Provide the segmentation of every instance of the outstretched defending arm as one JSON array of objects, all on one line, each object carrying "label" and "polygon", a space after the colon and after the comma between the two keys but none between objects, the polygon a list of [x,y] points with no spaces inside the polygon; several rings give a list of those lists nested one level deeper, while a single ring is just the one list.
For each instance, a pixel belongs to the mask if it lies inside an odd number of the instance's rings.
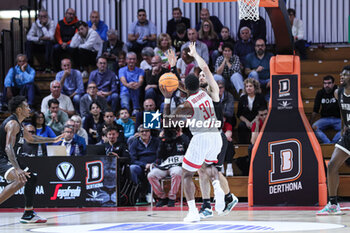
[{"label": "outstretched defending arm", "polygon": [[48,143],[56,143],[62,140],[63,136],[63,134],[58,136],[54,138],[42,137],[37,135],[33,135],[28,132],[26,128],[24,128],[24,136],[25,140],[29,143],[35,144]]}]

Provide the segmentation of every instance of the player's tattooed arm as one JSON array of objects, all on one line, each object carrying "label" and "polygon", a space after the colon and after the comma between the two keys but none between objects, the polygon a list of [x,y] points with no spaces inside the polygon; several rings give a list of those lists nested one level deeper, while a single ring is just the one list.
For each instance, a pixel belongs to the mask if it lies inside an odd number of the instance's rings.
[{"label": "player's tattooed arm", "polygon": [[14,149],[15,144],[16,140],[16,136],[19,132],[20,131],[20,127],[18,123],[17,122],[12,120],[7,123],[5,127],[6,135],[6,142],[5,151],[7,155],[8,159],[12,165],[15,169],[20,169],[20,167],[18,163]]},{"label": "player's tattooed arm", "polygon": [[29,143],[35,144],[46,143],[56,143],[62,140],[63,136],[64,135],[60,135],[54,138],[42,137],[37,135],[33,135],[28,132],[27,129],[24,128],[24,136],[25,140]]}]

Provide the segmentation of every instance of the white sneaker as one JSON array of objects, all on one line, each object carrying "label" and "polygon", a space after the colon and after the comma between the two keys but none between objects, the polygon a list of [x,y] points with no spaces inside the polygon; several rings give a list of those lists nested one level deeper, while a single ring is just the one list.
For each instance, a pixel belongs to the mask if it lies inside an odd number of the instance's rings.
[{"label": "white sneaker", "polygon": [[214,190],[215,206],[215,210],[219,215],[224,211],[225,205],[225,194],[221,187],[219,185],[219,188],[215,188],[214,186]]},{"label": "white sneaker", "polygon": [[34,212],[33,213],[31,216],[22,216],[22,218],[20,220],[21,223],[46,223],[48,219],[41,217]]},{"label": "white sneaker", "polygon": [[196,222],[200,221],[200,216],[198,212],[198,210],[196,210],[196,212],[189,211],[189,212],[186,217],[185,217],[183,221],[186,222]]},{"label": "white sneaker", "polygon": [[232,163],[228,163],[227,166],[226,171],[226,175],[227,177],[231,176],[232,178],[233,174]]}]

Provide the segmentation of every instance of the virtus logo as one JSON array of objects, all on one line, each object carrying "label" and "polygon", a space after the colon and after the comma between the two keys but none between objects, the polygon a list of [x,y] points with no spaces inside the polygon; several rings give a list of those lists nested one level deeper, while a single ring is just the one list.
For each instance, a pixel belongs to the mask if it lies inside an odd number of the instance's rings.
[{"label": "virtus logo", "polygon": [[63,181],[67,181],[71,180],[74,176],[75,175],[75,171],[74,167],[71,163],[67,162],[61,162],[56,168],[56,174],[59,179]]}]

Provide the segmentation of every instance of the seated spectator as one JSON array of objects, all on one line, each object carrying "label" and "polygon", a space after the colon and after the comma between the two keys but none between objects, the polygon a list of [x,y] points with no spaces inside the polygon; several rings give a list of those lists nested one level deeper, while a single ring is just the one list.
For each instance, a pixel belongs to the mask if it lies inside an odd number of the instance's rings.
[{"label": "seated spectator", "polygon": [[140,93],[140,87],[142,86],[144,78],[144,71],[136,66],[137,60],[137,55],[133,52],[128,52],[126,59],[127,66],[120,69],[119,72],[119,76],[121,83],[121,92],[120,90],[121,106],[122,108],[126,108],[130,111],[131,110],[130,105],[130,97],[133,105],[133,110],[132,115],[135,115],[139,111],[140,107],[139,103]]},{"label": "seated spectator", "polygon": [[171,36],[172,41],[172,45],[175,49],[176,53],[176,55],[178,58],[181,54],[181,48],[185,43],[189,41],[187,34],[187,30],[185,24],[181,23],[176,26],[176,34],[173,36]]},{"label": "seated spectator", "polygon": [[233,49],[231,44],[229,43],[225,43],[222,47],[223,51],[223,55],[219,56],[216,61],[215,67],[215,71],[216,73],[214,76],[215,80],[225,80],[226,86],[228,86],[231,82],[234,87],[237,93],[240,94],[243,90],[244,89],[243,78],[240,72],[241,72],[241,64],[238,56],[233,54]]},{"label": "seated spectator", "polygon": [[97,32],[90,28],[89,28],[87,23],[83,21],[76,22],[76,26],[78,31],[73,37],[71,41],[70,46],[73,50],[71,52],[73,60],[75,67],[79,67],[81,71],[85,69],[86,71],[86,66],[91,65],[95,65],[96,57],[100,56],[100,52],[102,51],[102,46],[103,42]]},{"label": "seated spectator", "polygon": [[31,124],[36,130],[36,135],[44,137],[54,138],[57,136],[54,132],[50,127],[46,125],[45,118],[45,116],[43,112],[34,112],[33,116],[32,114]]},{"label": "seated spectator", "polygon": [[79,70],[73,69],[72,68],[71,60],[67,58],[63,59],[62,58],[61,65],[62,71],[58,72],[56,75],[56,80],[60,82],[61,88],[62,93],[70,97],[74,105],[74,108],[79,112],[80,99],[84,94],[84,85],[82,76]]},{"label": "seated spectator", "polygon": [[245,88],[244,89],[244,95],[241,96],[239,100],[238,108],[237,112],[237,116],[241,121],[238,126],[238,142],[241,144],[249,144],[251,137],[251,130],[252,124],[254,120],[258,113],[257,111],[261,106],[265,106],[267,105],[263,95],[261,93],[260,85],[257,79],[249,78],[244,81]]},{"label": "seated spectator", "polygon": [[141,202],[145,201],[146,193],[148,193],[147,196],[150,196],[150,191],[149,184],[146,178],[146,173],[150,170],[151,164],[155,162],[158,148],[159,148],[160,142],[159,138],[155,137],[151,137],[150,129],[144,129],[142,125],[139,125],[138,131],[141,137],[134,139],[129,147],[129,151],[131,160],[130,168],[131,180],[136,184],[141,184],[140,196],[138,201]]},{"label": "seated spectator", "polygon": [[146,47],[142,49],[141,54],[141,55],[143,59],[141,63],[140,64],[140,68],[145,71],[148,69],[152,69],[151,63],[151,59],[154,57],[155,53],[154,54],[154,49],[150,47]]},{"label": "seated spectator", "polygon": [[145,100],[143,103],[143,111],[137,113],[136,115],[136,119],[135,128],[138,128],[144,121],[143,116],[144,112],[155,112],[156,110],[156,105],[154,100],[150,98],[146,99]]},{"label": "seated spectator", "polygon": [[51,72],[52,64],[51,65],[52,59],[52,54],[54,39],[55,29],[55,25],[53,21],[48,15],[48,11],[41,9],[38,15],[38,19],[34,22],[32,24],[31,28],[27,34],[26,49],[26,53],[28,60],[29,64],[33,64],[33,51],[45,51],[45,62],[44,66],[45,68],[45,72]]},{"label": "seated spectator", "polygon": [[236,118],[234,112],[234,96],[226,90],[225,86],[225,82],[222,80],[218,80],[217,83],[219,87],[219,93],[220,101],[222,104],[223,116],[227,119],[225,120],[233,126],[231,127],[235,127],[236,123]]},{"label": "seated spectator", "polygon": [[122,51],[118,53],[118,61],[116,73],[118,76],[120,68],[125,67],[127,65],[126,62],[126,54],[128,54],[124,51]]},{"label": "seated spectator", "polygon": [[120,141],[119,138],[119,132],[117,128],[113,126],[110,126],[106,128],[106,134],[108,141],[107,143],[104,143],[106,152],[106,155],[111,156],[115,156],[118,158],[123,158],[121,157],[128,158],[130,157],[127,145],[124,141]]},{"label": "seated spectator", "polygon": [[99,12],[94,10],[90,14],[90,19],[87,23],[89,27],[90,28],[96,31],[100,37],[103,41],[107,41],[107,36],[108,26],[103,22],[105,21],[100,20],[100,17]]},{"label": "seated spectator", "polygon": [[268,111],[266,106],[262,105],[258,110],[258,114],[254,120],[252,124],[251,130],[252,134],[251,139],[251,144],[254,145],[260,132],[262,129],[262,127],[267,117]]},{"label": "seated spectator", "polygon": [[184,48],[189,47],[190,43],[195,42],[196,48],[196,50],[199,56],[201,56],[208,65],[209,63],[209,54],[207,45],[197,39],[198,37],[198,35],[196,29],[191,28],[189,29],[188,29],[187,33],[189,40],[189,41],[182,45],[181,50],[181,52]]},{"label": "seated spectator", "polygon": [[164,98],[159,89],[158,83],[159,79],[164,73],[169,72],[169,70],[163,67],[161,58],[157,55],[156,55],[152,58],[151,62],[152,66],[152,70],[147,70],[145,73],[145,80],[144,84],[145,88],[145,99],[153,99],[157,105],[158,107],[162,103]]},{"label": "seated spectator", "polygon": [[195,29],[198,31],[200,30],[201,26],[205,19],[206,20],[210,20],[212,23],[214,27],[214,29],[217,35],[219,35],[223,26],[223,25],[220,20],[219,20],[217,16],[210,16],[210,13],[208,9],[206,8],[202,8],[200,12],[200,22],[196,25]]},{"label": "seated spectator", "polygon": [[[182,161],[188,147],[189,141],[180,135],[180,128],[177,129],[167,128],[164,131],[164,135],[161,141],[157,150],[157,157],[156,161],[152,165],[154,166],[150,171],[147,176],[149,182],[152,186],[152,188],[155,193],[160,200],[156,203],[156,207],[161,207],[166,205],[169,207],[174,207],[177,193],[181,184],[182,168]],[[168,194],[168,198],[163,188],[160,183],[160,179],[171,176],[171,187]]]},{"label": "seated spectator", "polygon": [[177,35],[176,34],[176,31],[177,25],[182,24],[186,25],[185,26],[185,28],[184,32],[189,28],[191,27],[190,20],[189,18],[183,17],[182,16],[182,12],[180,8],[179,7],[175,7],[172,11],[173,18],[168,21],[167,22],[167,27],[166,32],[173,40],[173,36]]},{"label": "seated spectator", "polygon": [[[338,100],[334,96],[334,92],[338,89],[337,85],[335,85],[334,80],[334,76],[328,75],[323,78],[323,88],[318,91],[315,98],[313,111],[311,119],[311,123],[314,121],[312,126],[315,132],[316,136],[321,143],[337,143],[341,136],[341,122],[339,105]],[[337,132],[331,141],[323,131],[330,128],[333,129]],[[321,118],[314,122],[316,118],[319,113],[321,107],[321,113],[320,111]]]},{"label": "seated spectator", "polygon": [[[80,144],[84,144],[85,145],[84,147],[85,152],[86,150],[86,141],[84,137],[80,136],[77,134],[78,130],[78,127],[76,127],[76,124],[74,120],[70,119],[69,118],[65,125],[68,126],[72,127],[73,128],[74,136],[73,138]],[[83,130],[86,132],[84,128]],[[87,136],[87,133],[86,134]]]},{"label": "seated spectator", "polygon": [[98,92],[97,86],[95,82],[92,81],[88,83],[86,94],[81,98],[80,105],[80,113],[83,119],[87,117],[89,115],[90,111],[90,106],[92,102],[94,102],[98,103],[101,108],[101,111],[104,112],[107,108],[107,101],[104,97],[97,94]]},{"label": "seated spectator", "polygon": [[307,59],[306,46],[305,48],[306,41],[304,38],[305,33],[304,32],[303,21],[295,17],[296,16],[296,12],[294,9],[290,8],[287,10],[292,28],[292,34],[294,38],[294,43],[295,47],[299,52],[301,61]]},{"label": "seated spectator", "polygon": [[251,31],[252,37],[252,38],[254,41],[258,39],[264,39],[266,42],[266,23],[263,17],[261,16],[260,15],[258,20],[253,20],[247,19],[249,20],[244,19],[240,20],[240,22],[238,30],[238,39],[242,39],[240,36],[240,29],[244,27],[249,27]]},{"label": "seated spectator", "polygon": [[34,101],[35,97],[35,88],[34,84],[35,74],[35,70],[28,64],[26,55],[22,54],[18,54],[16,58],[16,66],[11,68],[10,69],[7,74],[4,81],[4,89],[2,99],[2,105],[6,111],[8,101],[13,97],[19,95],[25,96],[31,109],[33,108]]},{"label": "seated spectator", "polygon": [[150,47],[154,48],[156,43],[156,37],[157,31],[156,27],[151,21],[147,20],[147,18],[146,11],[143,9],[139,9],[137,15],[137,20],[130,24],[128,32],[128,37],[129,45],[128,43],[129,50],[134,52],[137,53],[143,49],[145,47]]},{"label": "seated spectator", "polygon": [[64,126],[68,119],[69,119],[67,113],[66,113],[59,108],[59,102],[57,99],[53,98],[48,101],[48,109],[45,113],[45,119],[46,125],[50,127],[56,135],[60,135],[63,132]]},{"label": "seated spectator", "polygon": [[113,71],[107,69],[107,59],[103,57],[98,57],[96,66],[97,65],[98,69],[94,70],[90,73],[89,82],[89,83],[94,82],[96,85],[98,90],[97,95],[101,97],[105,98],[115,112],[118,109],[119,103],[118,77],[116,75]]},{"label": "seated spectator", "polygon": [[[216,63],[216,59],[221,55],[222,55],[223,50],[222,47],[224,43],[231,43],[231,45],[234,46],[235,42],[233,38],[230,35],[230,31],[228,27],[224,26],[221,31],[220,36],[221,34],[221,39],[219,39],[219,45],[218,49],[214,51],[212,55],[213,62],[214,66]],[[233,48],[235,47],[231,47]]]},{"label": "seated spectator", "polygon": [[[231,177],[234,175],[232,165],[234,153],[233,141],[232,137],[233,133],[233,125],[228,122],[226,117],[223,117],[223,126],[222,130],[224,133],[227,140],[227,145],[225,159],[224,161],[226,162],[226,171],[225,173],[227,177]],[[224,167],[222,169],[223,173],[224,171]]]},{"label": "seated spectator", "polygon": [[219,45],[219,39],[217,34],[214,30],[212,22],[209,20],[203,20],[201,27],[198,33],[198,39],[204,43],[205,44],[206,44],[208,49],[211,63],[212,65],[213,60],[216,60],[216,57],[212,57],[214,51],[218,49]]},{"label": "seated spectator", "polygon": [[165,54],[167,51],[171,49],[175,52],[175,49],[171,46],[172,44],[171,39],[169,35],[165,33],[161,33],[158,37],[157,42],[157,46],[154,50],[155,55],[157,55],[161,58],[163,67],[168,68],[169,66],[168,60],[166,55]]},{"label": "seated spectator", "polygon": [[104,121],[102,125],[97,129],[98,134],[100,137],[100,142],[101,140],[101,135],[107,135],[106,129],[109,127],[113,127],[117,129],[118,133],[118,141],[121,141],[126,142],[124,135],[124,127],[116,122],[117,120],[114,112],[110,108],[106,108],[108,109],[104,112],[103,120],[104,118]]},{"label": "seated spectator", "polygon": [[240,35],[241,39],[240,39],[235,43],[234,52],[240,59],[240,60],[244,67],[245,65],[245,59],[246,55],[255,51],[255,49],[254,44],[251,38],[251,30],[247,27],[242,27],[240,30]]},{"label": "seated spectator", "polygon": [[115,29],[111,29],[107,31],[108,40],[103,43],[102,52],[102,56],[107,58],[108,65],[108,69],[111,70],[117,74],[118,62],[118,54],[122,51],[127,52],[127,48],[126,44],[122,41],[118,39],[118,33]]},{"label": "seated spectator", "polygon": [[[47,156],[47,152],[46,145],[45,143],[41,144],[33,143],[28,143],[26,140],[22,146],[21,155],[18,156],[27,157],[38,157]],[[30,124],[27,124],[25,127],[27,131],[28,132],[32,135],[36,135],[36,130],[34,126]]]},{"label": "seated spectator", "polygon": [[74,133],[79,136],[83,138],[85,141],[86,145],[88,145],[88,135],[85,129],[83,128],[82,127],[82,120],[80,116],[78,115],[73,115],[70,119],[74,121]]},{"label": "seated spectator", "polygon": [[247,76],[248,74],[248,78],[253,78],[259,81],[260,85],[264,88],[268,88],[270,85],[270,60],[273,55],[272,53],[268,52],[266,52],[266,48],[265,41],[262,39],[258,39],[255,43],[255,52],[247,54],[245,60],[246,61],[245,68],[245,72]]},{"label": "seated spectator", "polygon": [[181,57],[177,62],[176,67],[181,79],[184,79],[187,75],[191,73],[195,73],[198,77],[199,71],[199,70],[198,66],[193,57],[188,54],[190,51],[191,50],[187,47],[183,49],[181,53]]},{"label": "seated spectator", "polygon": [[115,122],[120,125],[123,126],[124,130],[124,136],[126,140],[133,136],[135,132],[135,125],[134,121],[130,118],[130,115],[128,109],[124,108],[121,108],[119,111],[118,115],[119,119]]},{"label": "seated spectator", "polygon": [[68,53],[69,47],[71,40],[75,34],[78,30],[77,29],[76,24],[78,21],[75,10],[71,8],[68,8],[65,13],[65,17],[61,20],[60,20],[56,26],[55,35],[55,39],[58,43],[54,45],[53,51],[53,55],[54,67],[57,72],[59,69],[59,61],[61,61],[65,53]]},{"label": "seated spectator", "polygon": [[71,99],[66,95],[61,93],[61,84],[59,81],[55,80],[50,83],[50,90],[51,94],[48,96],[44,97],[41,104],[41,112],[46,113],[48,109],[48,101],[53,98],[58,100],[60,105],[59,107],[61,111],[65,112],[69,116],[71,116],[75,114],[75,112]]},{"label": "seated spectator", "polygon": [[101,108],[97,102],[93,101],[90,106],[90,113],[85,119],[83,123],[83,127],[86,131],[88,134],[88,144],[95,144],[99,141],[99,137],[97,129],[102,126],[104,122],[103,118],[103,114],[101,112]]},{"label": "seated spectator", "polygon": [[74,131],[74,126],[70,125],[65,125],[64,128],[63,136],[63,140],[62,142],[58,142],[57,145],[61,145],[66,147],[66,155],[69,156],[82,156],[86,154],[86,147],[85,140],[81,137],[75,134]]}]

